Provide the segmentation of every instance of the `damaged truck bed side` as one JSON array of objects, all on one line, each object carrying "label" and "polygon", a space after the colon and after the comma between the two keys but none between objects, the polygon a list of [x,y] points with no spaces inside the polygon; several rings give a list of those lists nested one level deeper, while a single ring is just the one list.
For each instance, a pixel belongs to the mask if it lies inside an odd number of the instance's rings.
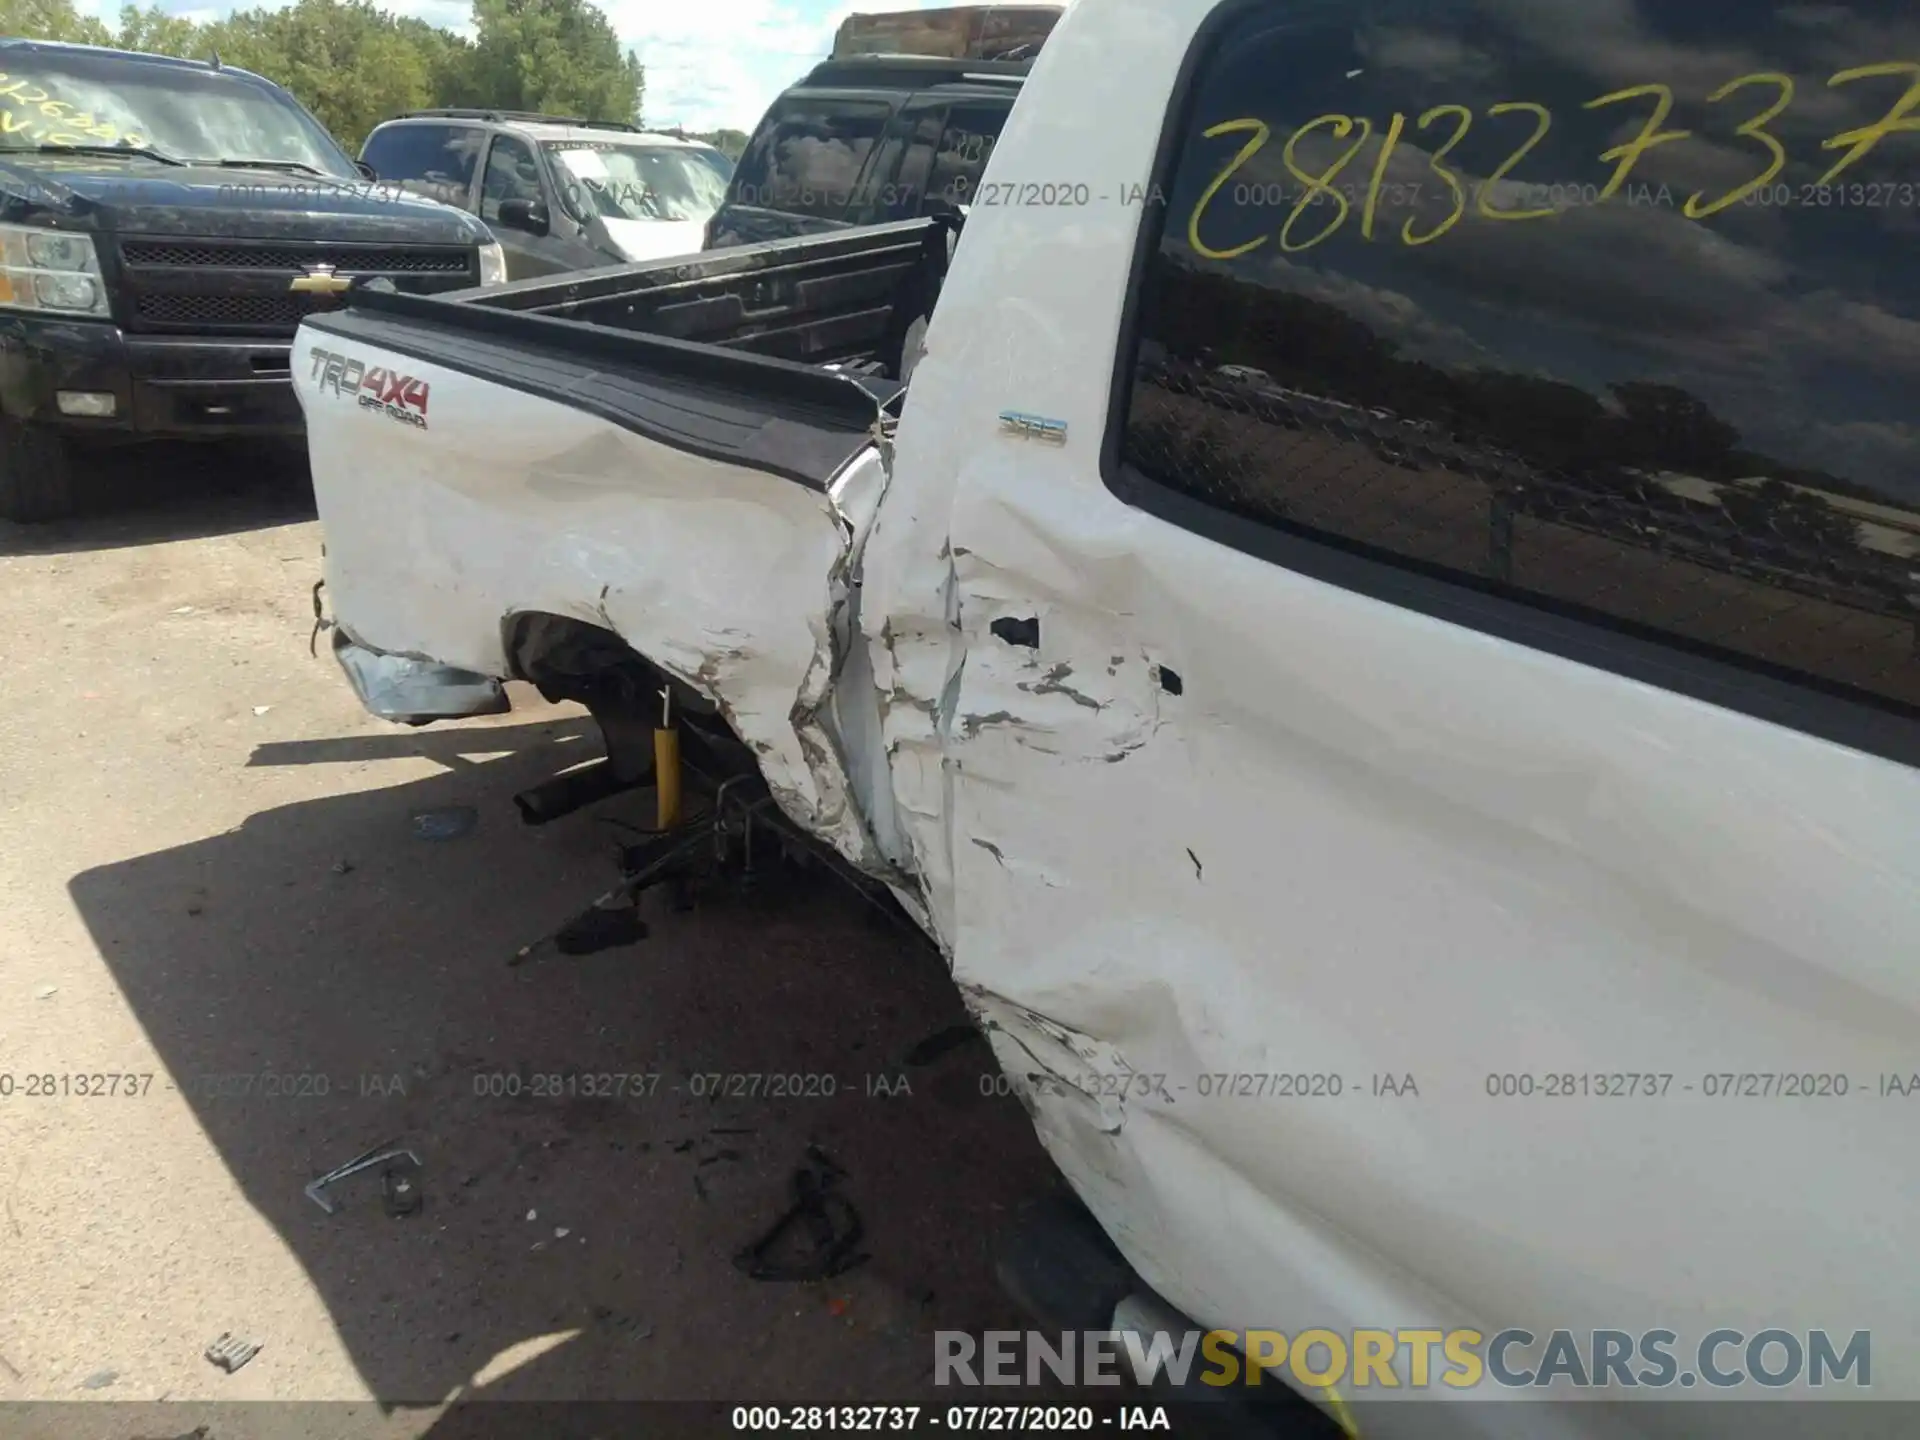
[{"label": "damaged truck bed side", "polygon": [[[1708,98],[1740,68],[1814,76],[1878,53],[1873,26],[1845,11],[1803,55],[1785,3],[1687,22],[1612,6],[1605,24],[1476,0],[1278,6],[1213,0],[1077,0],[1034,65],[945,275],[946,237],[923,221],[439,299],[376,294],[303,325],[295,358],[344,658],[415,660],[416,692],[382,707],[405,719],[464,712],[506,676],[585,699],[613,732],[670,688],[688,724],[764,776],[786,817],[893,890],[933,935],[1056,1161],[1144,1284],[1186,1316],[1219,1329],[1529,1332],[1468,1386],[1411,1344],[1339,1384],[1368,1435],[1758,1435],[1753,1406],[1473,1403],[1576,1393],[1581,1369],[1541,1362],[1553,1333],[1624,1332],[1642,1347],[1587,1400],[1760,1396],[1714,1379],[1758,1363],[1742,1338],[1698,1391],[1670,1388],[1715,1332],[1871,1332],[1873,1396],[1918,1399],[1920,1165],[1907,1077],[1920,1067],[1920,478],[1903,375],[1920,374],[1920,273],[1873,247],[1905,243],[1868,212],[1634,201],[1621,169],[1622,86],[1673,87],[1695,130],[1766,163]],[[1860,88],[1855,129],[1822,106],[1773,127],[1795,164],[1822,171],[1900,96]],[[1848,183],[1896,185],[1920,143],[1896,125],[1849,161]],[[1859,1398],[1859,1383],[1802,1364],[1767,1396]],[[885,378],[934,287],[940,296],[905,400]],[[1679,1363],[1659,1379],[1643,1337],[1664,1330]]]},{"label": "damaged truck bed side", "polygon": [[[885,472],[878,442],[895,421],[906,324],[929,309],[946,264],[950,229],[940,220],[914,221],[468,292],[462,304],[417,307],[402,293],[360,292],[355,305],[307,328],[296,387],[323,433],[309,443],[328,546],[326,580],[336,616],[335,647],[369,709],[408,722],[505,708],[497,677],[519,675],[591,706],[614,748],[634,717],[656,714],[661,681],[673,683],[681,722],[759,767],[787,815],[871,874],[887,868],[871,840],[870,799],[885,773],[877,750],[865,767],[863,803],[856,804],[833,737],[835,628],[849,625],[849,525],[876,503]],[[613,758],[632,773],[646,768],[645,751]],[[400,470],[386,450],[397,437],[408,454]]]}]

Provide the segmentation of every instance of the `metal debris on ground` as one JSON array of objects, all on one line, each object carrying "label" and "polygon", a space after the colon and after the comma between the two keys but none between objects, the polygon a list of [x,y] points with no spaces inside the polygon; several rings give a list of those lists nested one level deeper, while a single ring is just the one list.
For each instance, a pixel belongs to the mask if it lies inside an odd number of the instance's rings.
[{"label": "metal debris on ground", "polygon": [[206,1347],[204,1354],[208,1361],[229,1374],[234,1373],[248,1363],[262,1348],[259,1343],[240,1340],[229,1332],[224,1332]]},{"label": "metal debris on ground", "polygon": [[864,1224],[852,1203],[835,1190],[847,1174],[817,1145],[807,1146],[807,1162],[792,1174],[793,1204],[760,1239],[737,1253],[733,1263],[753,1280],[803,1282],[831,1278],[854,1268],[871,1258],[856,1249],[864,1235]]},{"label": "metal debris on ground", "polygon": [[461,837],[472,831],[478,820],[478,811],[472,806],[452,806],[416,812],[410,817],[415,838],[431,841],[445,841]]},{"label": "metal debris on ground", "polygon": [[91,1390],[97,1390],[109,1387],[118,1379],[118,1372],[108,1369],[103,1369],[93,1373],[80,1382],[80,1388]]},{"label": "metal debris on ground", "polygon": [[397,1142],[388,1142],[310,1181],[304,1188],[306,1195],[330,1215],[337,1212],[338,1206],[322,1193],[326,1187],[359,1172],[403,1158],[409,1161],[417,1171],[421,1166],[421,1161],[412,1151],[398,1147]]},{"label": "metal debris on ground", "polygon": [[[764,780],[737,776],[714,784],[690,765],[684,767],[690,784],[712,790],[711,807],[655,831],[638,830],[640,843],[623,847],[619,882],[558,928],[519,948],[505,964],[516,968],[550,945],[567,954],[583,954],[642,939],[649,933],[637,914],[642,894],[656,887],[668,889],[674,910],[692,909],[697,897],[712,890],[743,896],[760,894],[764,879],[804,860],[818,863],[824,872],[842,881],[880,917],[910,936],[925,938],[879,885],[838,858],[830,848],[819,846],[781,813]],[[562,937],[585,937],[592,949],[568,949],[559,945]]]},{"label": "metal debris on ground", "polygon": [[424,1199],[414,1172],[397,1167],[390,1166],[383,1171],[384,1207],[390,1217],[403,1218],[418,1214],[423,1205]]}]

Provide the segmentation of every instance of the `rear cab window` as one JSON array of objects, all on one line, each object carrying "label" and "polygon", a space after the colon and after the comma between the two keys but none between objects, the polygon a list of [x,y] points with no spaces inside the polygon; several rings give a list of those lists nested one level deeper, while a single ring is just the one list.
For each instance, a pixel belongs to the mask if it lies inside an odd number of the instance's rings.
[{"label": "rear cab window", "polygon": [[732,203],[833,220],[843,219],[851,206],[865,203],[859,190],[868,160],[897,106],[882,100],[844,99],[821,95],[783,99],[772,111],[741,157],[727,198]]},{"label": "rear cab window", "polygon": [[881,223],[910,219],[920,214],[927,195],[927,184],[945,121],[947,106],[918,97],[909,101],[893,119],[869,167],[866,178],[844,218],[851,223]]},{"label": "rear cab window", "polygon": [[956,101],[946,114],[927,183],[927,194],[952,204],[969,204],[978,192],[981,178],[1011,111],[1012,95],[1004,99]]},{"label": "rear cab window", "polygon": [[1907,4],[1615,5],[1387,1],[1223,7],[1189,65],[1190,84],[1169,120],[1119,391],[1118,480],[1199,501],[1241,537],[1269,530],[1512,601],[1912,719],[1920,715],[1920,265],[1920,16]]},{"label": "rear cab window", "polygon": [[955,204],[970,204],[979,188],[979,180],[1011,110],[1014,94],[983,98],[947,96],[936,90],[917,94],[891,123],[846,218],[852,223],[876,223],[910,219],[925,213],[930,199]]},{"label": "rear cab window", "polygon": [[368,138],[361,156],[382,181],[396,182],[403,190],[468,209],[477,160],[485,140],[485,132],[475,127],[411,123],[383,126]]}]

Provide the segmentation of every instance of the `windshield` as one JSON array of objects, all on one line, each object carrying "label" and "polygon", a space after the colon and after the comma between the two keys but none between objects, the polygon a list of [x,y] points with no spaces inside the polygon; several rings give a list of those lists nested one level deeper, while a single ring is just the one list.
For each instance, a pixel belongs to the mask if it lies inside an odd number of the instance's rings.
[{"label": "windshield", "polygon": [[37,145],[144,146],[175,158],[208,161],[243,159],[297,163],[329,175],[353,176],[352,163],[319,125],[285,93],[241,74],[84,53],[15,50],[0,52],[0,150],[31,149]]},{"label": "windshield", "polygon": [[551,142],[544,148],[557,167],[563,200],[579,219],[597,216],[606,220],[704,221],[721,205],[728,179],[694,147],[604,142]]}]

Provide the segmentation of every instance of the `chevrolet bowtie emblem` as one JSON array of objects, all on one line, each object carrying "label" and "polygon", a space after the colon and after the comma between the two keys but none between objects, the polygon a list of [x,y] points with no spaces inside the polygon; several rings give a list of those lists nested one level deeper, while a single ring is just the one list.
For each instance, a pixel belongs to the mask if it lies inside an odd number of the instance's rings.
[{"label": "chevrolet bowtie emblem", "polygon": [[292,280],[289,288],[294,291],[331,295],[337,295],[349,289],[352,283],[350,278],[336,275],[333,266],[324,264],[310,267],[308,273]]}]

